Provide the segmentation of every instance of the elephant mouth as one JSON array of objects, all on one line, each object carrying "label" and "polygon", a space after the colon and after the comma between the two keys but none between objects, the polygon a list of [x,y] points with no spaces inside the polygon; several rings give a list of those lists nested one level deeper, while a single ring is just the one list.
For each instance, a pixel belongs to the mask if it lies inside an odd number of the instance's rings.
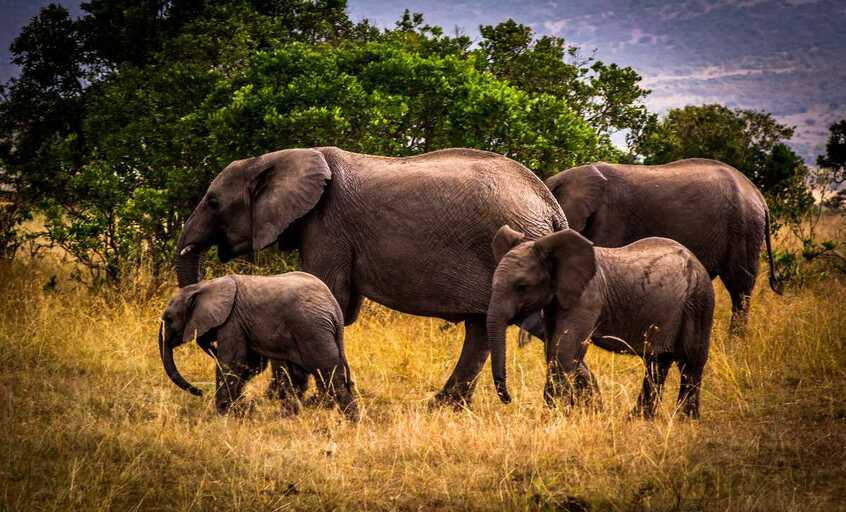
[{"label": "elephant mouth", "polygon": [[223,238],[222,238],[217,241],[216,247],[217,246],[219,260],[223,263],[225,263],[241,256],[247,256],[251,261],[253,254],[251,243],[248,241],[239,243],[233,246]]}]

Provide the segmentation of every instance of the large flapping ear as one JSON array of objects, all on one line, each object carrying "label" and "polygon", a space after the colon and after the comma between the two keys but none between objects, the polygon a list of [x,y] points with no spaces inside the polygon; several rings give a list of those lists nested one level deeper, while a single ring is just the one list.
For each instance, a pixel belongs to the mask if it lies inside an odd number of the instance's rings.
[{"label": "large flapping ear", "polygon": [[588,165],[564,171],[546,180],[547,185],[561,206],[570,228],[580,232],[585,229],[588,218],[600,208],[605,200],[607,179],[596,165]]},{"label": "large flapping ear", "polygon": [[493,238],[492,245],[493,254],[496,262],[498,263],[507,252],[517,245],[525,241],[525,235],[512,229],[507,225],[502,225]]},{"label": "large flapping ear", "polygon": [[192,285],[192,290],[188,291],[186,315],[187,319],[186,326],[183,332],[183,343],[202,336],[210,330],[223,324],[229,317],[233,308],[236,294],[237,286],[233,278],[226,276]]},{"label": "large flapping ear", "polygon": [[567,309],[576,304],[587,286],[596,273],[596,259],[592,242],[585,238],[577,232],[571,229],[567,229],[546,236],[536,241],[534,247],[548,263],[548,267],[556,282],[556,297],[562,308]]},{"label": "large flapping ear", "polygon": [[319,202],[327,182],[332,178],[330,169],[322,153],[312,149],[294,149],[275,152],[258,157],[254,164],[258,170],[253,179],[250,189],[250,198],[253,215],[252,224],[252,238],[253,250],[258,251],[273,243],[292,223],[306,214]]}]

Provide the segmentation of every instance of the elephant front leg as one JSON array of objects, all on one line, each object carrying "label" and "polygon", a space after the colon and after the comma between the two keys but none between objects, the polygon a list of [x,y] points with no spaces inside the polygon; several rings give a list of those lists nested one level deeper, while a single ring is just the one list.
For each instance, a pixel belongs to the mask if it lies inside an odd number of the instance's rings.
[{"label": "elephant front leg", "polygon": [[257,354],[251,353],[241,355],[232,359],[224,358],[218,360],[218,366],[216,370],[216,391],[215,400],[218,413],[225,414],[232,412],[240,414],[245,414],[248,410],[243,400],[243,388],[249,380],[263,369],[267,361]]},{"label": "elephant front leg", "polygon": [[478,376],[488,357],[490,349],[488,343],[485,320],[465,320],[465,338],[460,357],[452,374],[442,389],[434,398],[434,405],[448,405],[459,408],[467,406],[471,403],[473,393]]},{"label": "elephant front leg", "polygon": [[[556,321],[552,336],[549,336],[545,346],[547,365],[547,380],[544,391],[544,398],[546,405],[552,407],[561,402],[570,407],[580,404],[587,404],[597,407],[601,406],[598,384],[583,359],[585,355],[589,341],[590,329],[582,327],[585,323],[578,320],[585,320],[578,315],[566,321]],[[568,330],[564,325],[574,326]]]}]

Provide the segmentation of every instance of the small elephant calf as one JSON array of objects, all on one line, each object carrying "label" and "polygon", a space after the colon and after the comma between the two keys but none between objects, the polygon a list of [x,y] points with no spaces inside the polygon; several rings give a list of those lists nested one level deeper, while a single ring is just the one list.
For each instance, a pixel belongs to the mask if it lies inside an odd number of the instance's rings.
[{"label": "small elephant calf", "polygon": [[193,339],[218,362],[216,401],[217,410],[224,414],[241,396],[245,383],[271,361],[274,373],[271,388],[282,400],[284,413],[291,414],[298,412],[301,400],[307,389],[309,374],[314,375],[320,394],[329,394],[352,421],[358,420],[358,409],[353,397],[353,385],[344,350],[343,333],[344,319],[339,305],[326,285],[316,277],[300,271],[274,276],[254,276],[230,275],[181,288],[168,304],[163,316],[159,342],[162,361],[167,375],[177,386],[196,395],[202,393],[182,377],[174,364],[173,348]]},{"label": "small elephant calf", "polygon": [[547,382],[544,395],[549,406],[564,394],[573,404],[577,393],[598,391],[590,373],[583,375],[581,362],[589,340],[607,350],[638,355],[646,360],[646,373],[635,413],[647,417],[654,416],[669,367],[676,361],[681,371],[681,386],[677,405],[683,413],[696,419],[699,415],[700,382],[708,354],[714,307],[714,293],[708,272],[687,248],[667,238],[646,238],[620,248],[595,248],[591,242],[575,231],[568,229],[548,235],[535,241],[526,241],[523,235],[503,225],[494,238],[493,249],[498,265],[494,274],[487,320],[494,381],[501,401],[509,402],[505,368],[505,329],[510,322],[543,308],[546,336]]}]

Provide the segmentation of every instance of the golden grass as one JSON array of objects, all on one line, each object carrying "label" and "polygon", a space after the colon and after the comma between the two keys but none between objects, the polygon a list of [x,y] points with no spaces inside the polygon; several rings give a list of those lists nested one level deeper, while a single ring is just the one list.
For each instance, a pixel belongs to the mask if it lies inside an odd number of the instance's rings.
[{"label": "golden grass", "polygon": [[[197,399],[171,385],[161,369],[156,344],[157,319],[166,298],[136,299],[131,291],[92,293],[68,279],[61,266],[49,259],[0,267],[0,430],[0,510],[300,510],[304,509],[497,510],[846,510],[846,284],[831,279],[776,297],[760,279],[748,334],[743,340],[727,338],[729,304],[721,285],[710,360],[705,374],[701,422],[682,421],[671,413],[679,378],[673,369],[664,397],[662,417],[654,421],[626,420],[639,390],[643,369],[640,359],[590,349],[588,359],[600,382],[606,409],[567,415],[544,408],[541,397],[544,375],[540,343],[518,351],[512,331],[508,359],[514,404],[501,405],[492,390],[489,368],[483,371],[471,411],[429,410],[427,401],[445,381],[460,350],[464,329],[438,320],[403,316],[369,304],[362,320],[347,330],[347,352],[362,398],[363,422],[350,425],[336,411],[308,409],[296,419],[279,419],[276,406],[261,396],[268,378],[263,374],[248,390],[258,407],[247,419],[216,416],[210,397]],[[193,345],[177,352],[178,364],[189,379],[211,392],[212,362]],[[54,273],[59,273],[55,289],[42,289]]]}]

